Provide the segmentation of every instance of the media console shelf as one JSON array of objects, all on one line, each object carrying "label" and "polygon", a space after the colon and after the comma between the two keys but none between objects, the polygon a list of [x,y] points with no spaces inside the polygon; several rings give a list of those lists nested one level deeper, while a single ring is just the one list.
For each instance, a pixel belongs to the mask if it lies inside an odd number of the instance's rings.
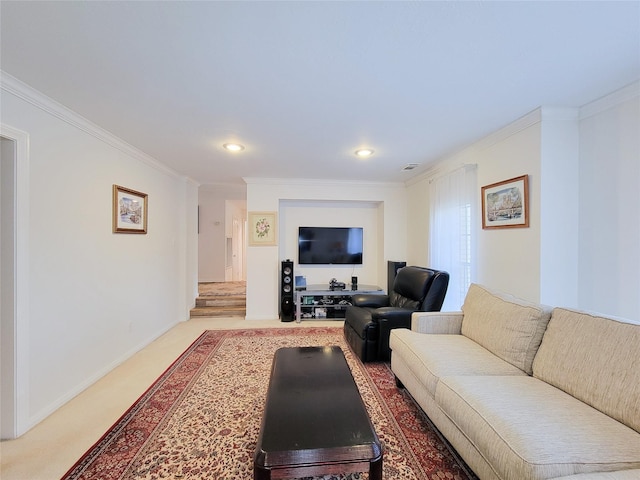
[{"label": "media console shelf", "polygon": [[333,318],[344,318],[344,312],[347,306],[351,304],[351,296],[357,294],[382,294],[386,293],[380,287],[372,285],[361,285],[355,290],[349,288],[340,290],[332,290],[324,285],[308,285],[305,290],[296,290],[295,295],[296,317],[296,323],[304,319]]}]

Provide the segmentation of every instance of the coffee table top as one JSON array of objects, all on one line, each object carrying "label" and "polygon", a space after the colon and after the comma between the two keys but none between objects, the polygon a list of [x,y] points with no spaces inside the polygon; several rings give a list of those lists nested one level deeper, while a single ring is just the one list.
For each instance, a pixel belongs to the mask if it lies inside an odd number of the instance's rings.
[{"label": "coffee table top", "polygon": [[[327,347],[309,347],[281,348],[275,353],[260,437],[258,444],[263,465],[293,464],[310,460],[309,456],[325,456],[326,452],[337,454],[343,460],[371,458],[382,455],[380,444],[340,346]],[[326,450],[325,454],[317,453]]]}]

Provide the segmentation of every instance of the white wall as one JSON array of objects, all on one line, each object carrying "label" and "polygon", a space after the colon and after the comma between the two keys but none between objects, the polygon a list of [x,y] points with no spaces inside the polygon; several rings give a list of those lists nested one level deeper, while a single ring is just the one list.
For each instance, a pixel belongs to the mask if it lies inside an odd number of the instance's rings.
[{"label": "white wall", "polygon": [[[344,218],[340,222],[364,223],[378,230],[365,241],[375,251],[376,259],[372,264],[368,252],[364,252],[366,264],[358,271],[359,283],[376,284],[384,288],[386,284],[386,260],[403,260],[406,256],[406,234],[407,230],[406,193],[404,186],[400,184],[358,183],[334,181],[319,182],[301,179],[288,180],[282,179],[255,179],[247,178],[247,211],[275,211],[279,213],[279,246],[253,246],[247,248],[247,319],[273,319],[278,317],[279,307],[279,275],[280,261],[289,258],[297,262],[297,239],[297,229],[300,225],[300,208],[306,206],[315,209],[320,221],[328,223],[335,214]],[[351,267],[347,273],[344,267],[314,269],[309,266],[303,270],[308,274],[308,281],[328,282],[332,277],[351,278]],[[375,246],[370,243],[373,236],[377,239]],[[341,224],[332,222],[336,227]]]},{"label": "white wall", "polygon": [[515,228],[496,230],[482,230],[480,219],[477,225],[478,235],[477,282],[535,301],[540,301],[540,249],[539,245],[540,233],[540,125],[536,118],[534,123],[480,150],[477,155],[478,173],[478,196],[482,186],[523,175],[529,175],[529,206],[530,224],[529,228]]},{"label": "white wall", "polygon": [[[17,340],[28,350],[25,362],[18,366],[19,375],[25,376],[27,423],[22,430],[35,424],[121,362],[177,323],[186,320],[197,291],[196,236],[197,186],[51,100],[12,78],[2,75],[2,123],[29,134],[27,183],[18,194],[28,196],[28,219],[20,219],[28,232],[27,262],[17,265],[20,270],[28,263],[26,293],[28,306],[17,322],[28,326],[26,336]],[[125,186],[148,194],[148,231],[146,235],[112,234],[112,184]]]},{"label": "white wall", "polygon": [[[378,251],[383,245],[378,238],[378,228],[378,210],[382,205],[378,202],[370,202],[300,201],[285,200],[280,203],[279,216],[279,258],[290,259],[294,261],[294,275],[305,275],[308,284],[318,284],[327,286],[332,277],[347,284],[351,283],[351,276],[357,276],[359,284],[378,284],[380,263],[382,259]],[[298,265],[298,230],[299,226],[328,227],[363,227],[363,265]],[[380,287],[385,288],[385,283]]]},{"label": "white wall", "polygon": [[539,193],[540,189],[540,116],[538,112],[533,112],[512,125],[441,161],[433,171],[413,180],[408,185],[412,221],[409,226],[408,245],[409,257],[412,262],[428,265],[429,214],[428,192],[430,179],[439,176],[464,164],[477,164],[477,194],[480,199],[480,187],[523,175],[529,175],[530,212],[530,227],[495,230],[482,230],[480,211],[476,213],[475,229],[477,236],[477,271],[473,281],[535,301],[539,301],[540,267],[539,245],[540,225]]},{"label": "white wall", "polygon": [[227,204],[228,200],[236,200],[244,203],[246,199],[246,185],[201,185],[198,192],[199,218],[198,253],[198,281],[203,282],[222,282],[226,280],[225,273],[225,266],[226,238],[233,234],[232,229],[233,215],[228,219]]},{"label": "white wall", "polygon": [[428,180],[468,162],[478,164],[478,196],[481,186],[525,174],[529,174],[531,227],[497,230],[482,230],[479,216],[475,227],[478,234],[477,273],[472,280],[532,301],[597,311],[638,320],[640,314],[640,169],[640,84],[636,83],[591,104],[576,109],[540,108],[501,130],[454,155],[442,159],[434,169],[408,183],[409,213],[410,219],[407,249],[409,261],[420,264],[428,260]]},{"label": "white wall", "polygon": [[611,95],[581,109],[580,134],[580,220],[579,241],[576,247],[579,252],[579,303],[582,308],[618,315],[640,321],[640,81]]},{"label": "white wall", "polygon": [[541,180],[540,193],[540,301],[549,305],[561,305],[573,308],[578,307],[578,250],[575,245],[579,234],[579,216],[575,213],[580,211],[579,198],[579,130],[577,109],[546,108],[542,108],[540,163]]},{"label": "white wall", "polygon": [[427,177],[423,177],[413,181],[409,181],[407,185],[407,215],[412,221],[408,224],[407,247],[407,255],[405,259],[389,259],[391,260],[406,261],[408,265],[415,265],[429,267],[429,218],[430,214],[429,209],[429,182]]}]

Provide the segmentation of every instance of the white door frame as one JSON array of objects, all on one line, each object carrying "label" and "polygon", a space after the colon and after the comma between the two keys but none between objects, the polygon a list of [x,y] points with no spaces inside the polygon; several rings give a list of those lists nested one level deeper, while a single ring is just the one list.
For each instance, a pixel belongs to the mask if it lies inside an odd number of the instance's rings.
[{"label": "white door frame", "polygon": [[[0,339],[3,349],[7,346],[11,354],[2,360],[10,363],[2,366],[3,373],[8,373],[9,378],[2,378],[2,413],[0,417],[4,420],[0,426],[2,439],[15,438],[21,435],[31,427],[29,411],[29,343],[28,339],[29,323],[29,161],[29,137],[27,133],[4,124],[0,123],[0,136],[14,143],[12,163],[13,179],[13,218],[3,218],[3,222],[10,222],[9,227],[13,232],[13,256],[9,252],[6,257],[9,261],[13,261],[13,283],[9,286],[13,291],[13,310],[1,318],[3,332],[10,333]],[[8,389],[4,387],[8,382]]]},{"label": "white door frame", "polygon": [[244,253],[243,249],[244,241],[244,219],[235,217],[233,219],[233,232],[232,236],[233,250],[233,281],[245,280],[243,267],[244,261]]}]

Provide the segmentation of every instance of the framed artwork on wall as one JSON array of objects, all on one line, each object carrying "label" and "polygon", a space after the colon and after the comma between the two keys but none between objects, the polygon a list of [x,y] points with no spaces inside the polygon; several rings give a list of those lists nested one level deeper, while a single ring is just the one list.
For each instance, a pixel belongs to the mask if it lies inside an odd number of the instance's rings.
[{"label": "framed artwork on wall", "polygon": [[511,228],[518,228],[529,227],[528,177],[528,175],[517,177],[482,187],[482,225],[483,229]]},{"label": "framed artwork on wall", "polygon": [[248,222],[249,238],[248,242],[250,246],[273,246],[277,245],[277,212],[248,212]]},{"label": "framed artwork on wall", "polygon": [[113,233],[124,233],[147,234],[147,229],[148,195],[134,190],[117,185],[113,185]]}]

